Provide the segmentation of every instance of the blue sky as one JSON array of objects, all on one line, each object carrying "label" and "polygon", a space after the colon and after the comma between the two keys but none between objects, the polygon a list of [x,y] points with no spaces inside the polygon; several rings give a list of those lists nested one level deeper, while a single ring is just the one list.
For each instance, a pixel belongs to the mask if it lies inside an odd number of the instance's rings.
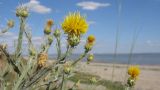
[{"label": "blue sky", "polygon": [[[116,32],[118,25],[119,21],[119,32],[118,53],[128,53],[130,49],[133,37],[135,30],[139,32],[137,40],[135,45],[134,52],[137,53],[141,53],[160,52],[160,0],[30,0],[0,0],[0,28],[4,28],[8,19],[13,19],[16,23],[14,28],[4,35],[0,37],[0,42],[2,43],[7,42],[10,49],[13,50],[14,46],[14,39],[16,41],[19,28],[18,24],[19,24],[18,18],[15,16],[15,12],[16,6],[22,3],[29,6],[31,11],[30,10],[30,15],[27,20],[27,24],[31,27],[33,34],[33,40],[37,46],[43,41],[41,37],[43,37],[43,30],[46,19],[53,19],[55,23],[55,27],[60,27],[60,23],[62,22],[64,18],[69,12],[80,11],[82,15],[85,15],[89,24],[90,24],[87,34],[82,37],[82,43],[74,52],[79,53],[83,51],[83,46],[85,42],[85,38],[89,35],[92,34],[96,36],[96,44],[92,52],[95,53],[114,53],[115,43]],[[121,13],[118,19],[118,7],[121,6]],[[62,45],[65,50],[65,38],[62,38]],[[51,48],[50,53],[55,53],[54,44]],[[23,44],[26,44],[25,40]]]}]

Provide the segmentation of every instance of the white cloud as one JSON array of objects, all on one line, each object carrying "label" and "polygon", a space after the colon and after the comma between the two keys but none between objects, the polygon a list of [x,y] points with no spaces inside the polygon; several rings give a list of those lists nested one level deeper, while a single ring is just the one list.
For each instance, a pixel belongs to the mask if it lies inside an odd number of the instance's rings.
[{"label": "white cloud", "polygon": [[88,24],[91,25],[97,23],[94,21],[88,21]]},{"label": "white cloud", "polygon": [[77,6],[82,7],[82,9],[89,10],[95,10],[101,7],[107,7],[112,5],[109,3],[102,3],[90,1],[84,1],[82,2],[77,3]]},{"label": "white cloud", "polygon": [[153,47],[160,47],[160,42],[159,41],[155,41],[147,40],[146,42],[148,46]]},{"label": "white cloud", "polygon": [[40,2],[36,0],[31,0],[27,3],[23,5],[27,6],[31,11],[42,14],[50,13],[52,10],[52,9],[40,4]]},{"label": "white cloud", "polygon": [[14,36],[14,34],[10,32],[8,32],[1,34],[0,32],[0,37],[3,38],[8,38]]}]

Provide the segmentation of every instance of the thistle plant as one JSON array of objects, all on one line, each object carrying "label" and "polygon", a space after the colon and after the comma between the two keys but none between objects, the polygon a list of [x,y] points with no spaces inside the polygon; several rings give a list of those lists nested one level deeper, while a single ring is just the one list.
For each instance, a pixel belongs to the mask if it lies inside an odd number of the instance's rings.
[{"label": "thistle plant", "polygon": [[128,68],[128,72],[129,78],[128,78],[126,86],[127,86],[126,89],[126,90],[130,90],[134,89],[134,87],[136,83],[136,81],[140,73],[140,70],[138,66],[131,66]]},{"label": "thistle plant", "polygon": [[[93,55],[88,53],[92,50],[95,42],[95,37],[92,35],[88,36],[86,43],[84,47],[84,51],[76,60],[70,61],[69,62],[68,58],[72,53],[72,52],[79,44],[81,40],[81,37],[87,32],[88,28],[88,23],[86,22],[86,18],[79,13],[80,12],[69,13],[69,15],[65,17],[64,21],[62,22],[61,26],[63,30],[60,28],[53,29],[54,23],[52,19],[47,20],[46,24],[44,26],[44,40],[41,44],[41,48],[36,48],[33,43],[32,40],[32,33],[28,31],[28,29],[26,25],[26,21],[29,16],[29,12],[27,7],[26,7],[22,5],[18,7],[16,11],[16,15],[19,19],[20,23],[19,27],[20,27],[16,49],[13,55],[7,51],[7,49],[6,45],[0,46],[0,52],[4,55],[2,56],[7,57],[3,60],[6,61],[6,66],[3,67],[6,68],[2,71],[0,71],[0,90],[41,90],[39,89],[46,90],[70,90],[79,86],[80,81],[76,81],[78,82],[73,85],[73,88],[66,88],[65,86],[66,82],[71,75],[74,75],[75,68],[78,62],[80,62],[85,57],[88,55],[87,63],[88,62],[90,63],[93,59]],[[57,52],[57,59],[52,61],[48,59],[48,52],[50,48],[55,40]],[[22,50],[22,44],[24,36],[27,38],[28,44],[28,56],[29,57],[25,58],[22,56],[23,51]],[[62,52],[61,43],[61,39],[63,32],[68,37],[66,38],[67,42],[66,50],[63,54]],[[4,33],[14,26],[14,22],[13,20],[9,20],[7,26],[9,27],[5,30],[2,30],[2,33]],[[9,76],[15,76],[13,77],[7,77]]]}]

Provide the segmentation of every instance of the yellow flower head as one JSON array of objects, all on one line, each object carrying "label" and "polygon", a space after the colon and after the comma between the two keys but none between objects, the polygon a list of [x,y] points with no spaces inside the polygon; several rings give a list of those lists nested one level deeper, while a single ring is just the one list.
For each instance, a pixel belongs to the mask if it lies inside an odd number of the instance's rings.
[{"label": "yellow flower head", "polygon": [[95,39],[94,35],[92,35],[88,36],[88,37],[87,41],[88,39],[88,43],[92,43],[96,40]]},{"label": "yellow flower head", "polygon": [[136,78],[140,73],[140,70],[138,66],[130,66],[128,70],[128,74],[131,75],[132,78]]},{"label": "yellow flower head", "polygon": [[67,16],[65,18],[63,23],[62,24],[62,28],[64,31],[66,33],[70,35],[74,34],[78,36],[80,36],[82,34],[86,33],[88,28],[88,25],[84,16],[81,16],[79,12],[74,12],[76,13],[71,13]]}]

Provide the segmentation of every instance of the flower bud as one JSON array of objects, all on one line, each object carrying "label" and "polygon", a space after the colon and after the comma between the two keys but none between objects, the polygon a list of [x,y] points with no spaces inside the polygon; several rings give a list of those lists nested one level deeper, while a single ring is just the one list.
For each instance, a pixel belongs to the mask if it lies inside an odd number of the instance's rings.
[{"label": "flower bud", "polygon": [[86,53],[87,52],[91,50],[93,46],[95,41],[95,37],[93,35],[89,35],[91,36],[88,36],[86,45],[85,46]]},{"label": "flower bud", "polygon": [[35,49],[31,48],[29,49],[29,53],[31,56],[35,56],[36,54],[36,53]]},{"label": "flower bud", "polygon": [[94,35],[90,35],[89,37],[88,35],[87,42],[90,43],[94,44],[95,40],[95,39]]},{"label": "flower bud", "polygon": [[94,56],[93,54],[89,54],[87,58],[87,63],[89,64],[92,60],[93,62]]},{"label": "flower bud", "polygon": [[89,43],[86,43],[85,47],[84,47],[86,51],[87,52],[88,52],[92,49],[93,45]]},{"label": "flower bud", "polygon": [[133,87],[135,85],[135,81],[136,81],[134,78],[130,77],[129,79],[128,77],[127,85],[128,83],[129,87]]},{"label": "flower bud", "polygon": [[49,44],[51,44],[53,42],[53,38],[50,34],[48,37]]},{"label": "flower bud", "polygon": [[46,26],[44,30],[44,33],[48,35],[51,33],[51,27],[47,26]]},{"label": "flower bud", "polygon": [[9,20],[7,24],[8,27],[11,28],[14,26],[14,21],[13,20]]},{"label": "flower bud", "polygon": [[91,84],[93,84],[97,82],[97,81],[95,77],[92,77],[90,80]]},{"label": "flower bud", "polygon": [[66,74],[70,74],[71,70],[71,65],[67,63],[64,65],[64,73]]},{"label": "flower bud", "polygon": [[71,47],[75,47],[76,46],[80,43],[80,38],[79,37],[75,35],[71,35],[70,37],[69,35],[68,42]]},{"label": "flower bud", "polygon": [[60,30],[56,29],[54,32],[54,36],[57,37],[59,37],[61,33],[60,34]]},{"label": "flower bud", "polygon": [[24,17],[24,18],[28,17],[29,14],[28,11],[27,7],[23,6],[19,6],[16,11],[16,16],[19,17]]}]

